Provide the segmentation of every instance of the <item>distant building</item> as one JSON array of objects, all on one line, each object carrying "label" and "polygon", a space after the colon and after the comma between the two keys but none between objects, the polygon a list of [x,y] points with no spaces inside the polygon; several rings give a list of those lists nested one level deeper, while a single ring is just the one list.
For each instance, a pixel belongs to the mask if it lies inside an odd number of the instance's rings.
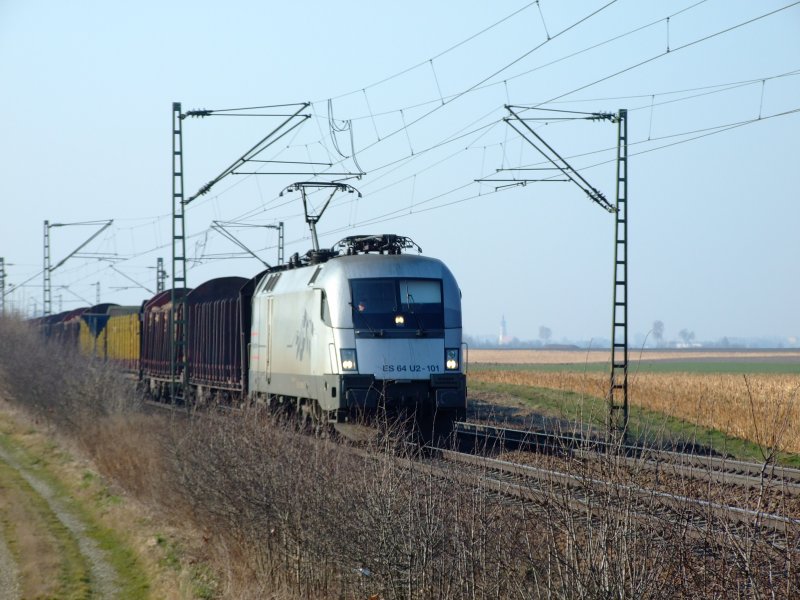
[{"label": "distant building", "polygon": [[501,319],[500,330],[498,341],[498,345],[502,346],[507,344],[510,340],[507,333],[507,326],[504,314]]}]

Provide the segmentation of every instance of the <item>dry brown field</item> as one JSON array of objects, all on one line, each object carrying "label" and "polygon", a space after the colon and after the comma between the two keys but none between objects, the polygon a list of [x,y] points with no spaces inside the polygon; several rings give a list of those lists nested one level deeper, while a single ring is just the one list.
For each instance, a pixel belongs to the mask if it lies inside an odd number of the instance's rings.
[{"label": "dry brown field", "polygon": [[[800,374],[736,373],[651,373],[632,370],[629,380],[629,400],[632,407],[639,406],[757,443],[765,447],[776,447],[783,451],[800,453]],[[491,383],[504,383],[569,391],[597,398],[606,398],[609,382],[609,373],[595,371],[480,370],[472,368],[470,380]],[[525,364],[570,364],[608,361],[608,352],[512,350],[508,351],[474,350],[470,352],[470,363]],[[654,360],[731,359],[768,359],[777,357],[794,362],[800,353],[783,351],[779,353],[759,352],[686,352],[648,353],[644,359]]]},{"label": "dry brown field", "polygon": [[[610,351],[606,349],[600,350],[495,349],[469,349],[468,356],[468,363],[527,364],[570,364],[610,362]],[[713,350],[676,350],[672,351],[654,350],[630,352],[630,359],[686,361],[702,359],[728,359],[732,360],[751,359],[761,360],[778,358],[789,361],[800,361],[800,350],[729,351]]]}]

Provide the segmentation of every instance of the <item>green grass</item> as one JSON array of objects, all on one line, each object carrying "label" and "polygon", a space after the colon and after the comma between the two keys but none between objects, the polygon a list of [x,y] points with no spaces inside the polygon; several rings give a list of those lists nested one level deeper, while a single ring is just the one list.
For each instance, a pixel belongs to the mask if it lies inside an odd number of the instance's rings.
[{"label": "green grass", "polygon": [[126,545],[121,542],[116,532],[110,529],[94,524],[87,529],[87,533],[94,539],[106,554],[106,558],[114,568],[117,574],[116,582],[120,589],[118,598],[125,599],[143,599],[149,597],[149,583],[145,574],[141,568],[134,552]]},{"label": "green grass", "polygon": [[[633,374],[637,372],[648,373],[689,373],[708,374],[712,373],[735,374],[800,374],[800,364],[796,362],[748,361],[729,361],[695,360],[671,362],[663,360],[638,362],[631,354],[629,370]],[[549,372],[608,372],[610,368],[607,363],[532,364],[472,363],[469,371],[526,371]]]},{"label": "green grass", "polygon": [[[90,567],[81,552],[78,541],[52,510],[46,500],[36,492],[17,470],[0,460],[0,485],[17,488],[23,494],[30,511],[36,515],[38,521],[53,537],[57,550],[60,563],[59,570],[59,585],[57,593],[59,598],[72,599],[89,598],[91,593],[89,583]],[[10,441],[6,435],[0,435],[0,446],[17,461],[30,463]],[[20,560],[15,539],[7,539],[10,550],[17,560]]]},{"label": "green grass", "polygon": [[164,548],[164,556],[160,561],[160,565],[174,570],[179,571],[181,567],[180,554],[180,550],[177,543],[169,541],[169,540],[160,534],[156,536],[156,542],[158,546]]},{"label": "green grass", "polygon": [[[94,506],[88,506],[77,500],[54,472],[64,461],[66,454],[52,444],[45,445],[44,454],[34,456],[13,442],[5,435],[0,435],[0,443],[7,452],[11,453],[22,466],[34,472],[36,476],[49,486],[70,512],[81,520],[86,525],[85,534],[94,540],[104,552],[106,559],[114,569],[116,574],[115,582],[119,591],[117,598],[135,600],[149,597],[149,582],[132,549],[126,545],[114,530],[101,526],[93,516],[94,511],[103,510],[106,505],[120,500],[111,494],[100,478],[87,471],[82,474],[80,488],[95,487],[93,496]],[[71,592],[74,587],[77,591],[64,597],[89,597],[89,572],[78,547],[70,532],[64,529],[73,544],[63,544],[64,559],[70,566],[61,579]],[[55,531],[62,525],[53,514]],[[77,565],[83,565],[83,573],[77,569]],[[35,499],[45,502],[42,498],[35,494]]]},{"label": "green grass", "polygon": [[[709,447],[722,454],[728,454],[740,460],[759,462],[764,458],[759,446],[749,441],[727,435],[718,430],[704,427],[654,411],[639,407],[631,407],[629,414],[630,440],[640,440],[649,444],[682,442],[699,444]],[[582,430],[591,427],[600,432],[604,432],[606,427],[607,405],[604,399],[567,391],[519,385],[487,383],[472,380],[469,384],[471,392],[499,392],[513,396],[538,413],[581,425]],[[800,468],[800,455],[782,454],[777,458],[782,465]]]}]

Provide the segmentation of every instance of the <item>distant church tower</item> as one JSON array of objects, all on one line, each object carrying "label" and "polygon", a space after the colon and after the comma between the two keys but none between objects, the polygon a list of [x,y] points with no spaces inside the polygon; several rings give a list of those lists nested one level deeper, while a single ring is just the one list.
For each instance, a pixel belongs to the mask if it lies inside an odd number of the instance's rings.
[{"label": "distant church tower", "polygon": [[506,322],[504,314],[501,319],[499,339],[498,342],[499,345],[505,345],[508,339],[507,334],[507,327]]}]

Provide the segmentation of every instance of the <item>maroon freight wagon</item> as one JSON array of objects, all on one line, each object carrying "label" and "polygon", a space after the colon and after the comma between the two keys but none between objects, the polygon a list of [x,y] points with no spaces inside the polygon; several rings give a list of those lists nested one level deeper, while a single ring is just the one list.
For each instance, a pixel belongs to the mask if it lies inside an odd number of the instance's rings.
[{"label": "maroon freight wagon", "polygon": [[79,343],[81,316],[91,308],[83,307],[77,309],[56,315],[52,317],[46,317],[46,330],[45,334],[48,339],[57,341],[69,347],[78,349]]},{"label": "maroon freight wagon", "polygon": [[29,320],[29,323],[38,330],[43,337],[48,340],[60,340],[61,334],[61,328],[60,323],[73,311],[64,311],[54,314],[40,317]]},{"label": "maroon freight wagon", "polygon": [[188,354],[189,382],[196,392],[198,401],[229,401],[235,398],[243,399],[247,385],[247,345],[249,341],[250,311],[250,297],[243,297],[241,293],[250,280],[242,277],[229,276],[210,280],[202,284],[187,295],[188,321]]},{"label": "maroon freight wagon", "polygon": [[[170,329],[170,313],[172,306],[172,290],[167,290],[158,294],[144,304],[142,312],[140,366],[143,380],[150,383],[151,392],[159,398],[165,390],[164,384],[171,382],[171,351],[172,337]],[[176,290],[176,294],[181,298],[191,290],[181,288]],[[181,364],[182,356],[175,356],[176,363]],[[176,319],[182,319],[180,313]],[[178,373],[178,380],[183,375]]]}]

